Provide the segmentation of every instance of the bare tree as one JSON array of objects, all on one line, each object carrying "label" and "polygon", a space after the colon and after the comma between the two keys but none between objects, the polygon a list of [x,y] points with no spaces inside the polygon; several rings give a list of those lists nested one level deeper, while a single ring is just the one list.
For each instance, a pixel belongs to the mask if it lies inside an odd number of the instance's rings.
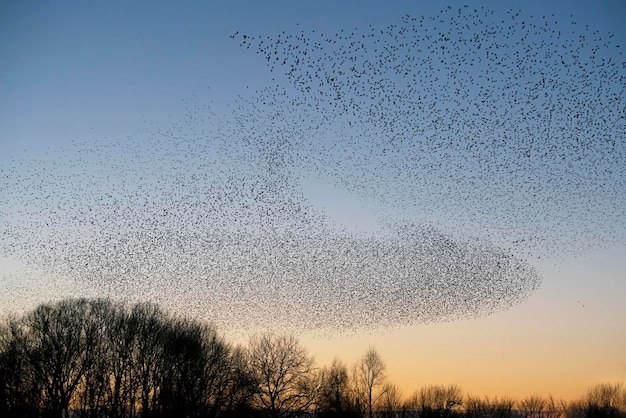
[{"label": "bare tree", "polygon": [[43,394],[43,408],[49,412],[52,416],[61,417],[67,412],[72,398],[87,371],[92,365],[94,361],[94,354],[92,350],[95,344],[97,336],[97,330],[91,319],[89,312],[91,305],[86,299],[74,299],[60,302],[52,306],[43,304],[26,317],[26,324],[29,328],[28,337],[28,356],[30,364],[42,384]]},{"label": "bare tree", "polygon": [[233,416],[249,416],[252,408],[252,398],[257,392],[256,381],[247,361],[247,351],[243,348],[238,346],[230,349],[228,360],[228,371],[227,375],[222,383],[222,389],[220,401],[215,403],[215,413],[209,416],[214,416],[220,413],[220,410],[228,415],[233,413]]},{"label": "bare tree", "polygon": [[[167,321],[164,328],[163,351],[165,360],[161,374],[163,381],[159,396],[159,401],[166,416],[177,414],[181,416],[190,416],[208,407],[208,399],[210,395],[207,391],[213,378],[211,366],[215,366],[219,369],[223,360],[221,343],[218,339],[213,329],[188,320]],[[214,358],[217,364],[211,365],[207,363],[213,350],[217,350],[218,354]]]},{"label": "bare tree", "polygon": [[118,306],[110,313],[109,322],[104,334],[105,346],[103,350],[109,353],[109,371],[107,378],[109,391],[108,408],[111,415],[121,417],[134,414],[138,398],[139,380],[137,357],[140,334],[138,316],[133,314],[124,306]]},{"label": "bare tree", "polygon": [[248,403],[252,391],[250,375],[244,367],[244,363],[240,352],[235,350],[218,335],[215,329],[209,326],[200,326],[201,336],[201,351],[196,372],[196,392],[198,396],[197,405],[197,410],[203,413],[203,416],[212,417],[218,416],[222,411],[228,411],[239,407]]},{"label": "bare tree", "polygon": [[419,415],[418,410],[419,412],[419,392],[415,391],[417,392],[412,393],[408,398],[406,398],[403,404],[404,416],[409,417],[418,417]]},{"label": "bare tree", "polygon": [[388,382],[384,386],[381,397],[379,400],[377,409],[381,418],[391,418],[396,417],[398,413],[402,408],[402,393],[400,389],[397,385]]},{"label": "bare tree", "polygon": [[233,396],[245,394],[239,384],[251,386],[249,376],[247,381],[239,380],[242,376],[236,368],[238,359],[232,356],[230,347],[217,333],[215,329],[211,326],[188,320],[175,320],[169,322],[166,328],[166,337],[164,342],[165,368],[162,373],[163,377],[163,387],[160,391],[160,403],[166,416],[214,417],[229,407],[229,402],[233,400]]},{"label": "bare tree", "polygon": [[162,407],[160,403],[160,391],[163,387],[163,365],[165,361],[164,342],[166,335],[166,326],[167,318],[163,311],[154,304],[146,303],[141,303],[134,306],[131,311],[129,320],[136,326],[137,337],[133,349],[133,359],[135,372],[138,380],[138,387],[140,407],[143,415],[150,415],[161,411]]},{"label": "bare tree", "polygon": [[348,371],[347,366],[338,359],[334,359],[330,367],[325,367],[321,373],[321,384],[317,408],[318,414],[325,417],[345,417],[356,413],[352,399]]},{"label": "bare tree", "polygon": [[293,417],[300,416],[308,412],[314,404],[319,388],[318,379],[313,368],[313,359],[293,336],[281,336],[268,333],[252,338],[249,343],[248,355],[250,368],[253,374],[257,390],[255,397],[257,406],[265,410],[273,417]]},{"label": "bare tree", "polygon": [[370,348],[355,365],[353,370],[355,391],[360,402],[365,405],[369,418],[373,418],[374,407],[375,403],[384,392],[384,385],[386,378],[386,366],[378,352],[374,348]]},{"label": "bare tree", "polygon": [[31,367],[27,354],[27,331],[20,320],[12,317],[7,319],[4,323],[0,323],[0,416],[13,417],[38,417],[42,391],[40,382]]},{"label": "bare tree", "polygon": [[82,409],[90,412],[90,416],[96,416],[101,413],[106,413],[113,417],[119,416],[113,406],[112,384],[116,383],[111,369],[119,363],[114,357],[111,348],[120,337],[119,333],[115,332],[115,318],[118,307],[107,299],[97,299],[88,301],[90,308],[86,314],[94,332],[94,341],[89,349],[93,357],[91,364],[86,370],[72,402],[74,409]]},{"label": "bare tree", "polygon": [[74,415],[88,417],[177,416],[181,414],[191,417],[213,417],[235,411],[241,412],[248,405],[253,389],[253,381],[242,350],[234,350],[220,338],[212,327],[192,320],[176,319],[166,314],[155,305],[143,303],[129,308],[105,299],[87,300],[79,299],[62,301],[53,305],[42,305],[20,319],[12,319],[0,324],[0,416],[15,417],[44,416],[56,417],[68,414],[70,406]]},{"label": "bare tree", "polygon": [[526,417],[534,417],[542,415],[547,405],[547,400],[539,395],[531,395],[519,401],[518,406],[519,411]]},{"label": "bare tree", "polygon": [[466,398],[465,403],[466,418],[478,418],[489,417],[492,415],[490,409],[492,408],[488,399],[470,395]]},{"label": "bare tree", "polygon": [[589,389],[585,400],[587,413],[588,417],[603,416],[619,416],[619,414],[626,411],[626,390],[621,383],[601,383]]},{"label": "bare tree", "polygon": [[562,400],[557,400],[550,394],[546,401],[545,414],[546,418],[558,418],[562,416],[565,412],[565,407],[566,403]]},{"label": "bare tree", "polygon": [[490,399],[488,397],[482,398],[472,396],[468,396],[465,402],[465,406],[466,416],[469,418],[510,418],[513,414],[513,408],[516,402],[511,398],[505,397],[500,399],[496,398]]},{"label": "bare tree", "polygon": [[461,389],[455,385],[443,386],[445,385],[433,385],[422,388],[419,392],[418,397],[418,404],[422,416],[443,417],[447,417],[451,416],[455,409],[461,405],[463,401],[463,395]]}]

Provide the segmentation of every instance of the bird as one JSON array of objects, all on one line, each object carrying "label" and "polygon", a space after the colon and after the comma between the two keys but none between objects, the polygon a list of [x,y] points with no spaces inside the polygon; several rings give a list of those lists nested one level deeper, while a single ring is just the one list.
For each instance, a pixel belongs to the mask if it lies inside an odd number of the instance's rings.
[{"label": "bird", "polygon": [[[494,314],[528,299],[543,283],[534,261],[549,255],[576,255],[624,238],[626,182],[626,107],[623,84],[626,74],[621,51],[613,38],[567,19],[528,16],[521,10],[498,11],[451,6],[428,16],[405,15],[389,26],[346,27],[326,32],[280,29],[277,34],[251,35],[241,28],[229,37],[260,60],[258,66],[274,76],[272,84],[239,95],[227,112],[218,114],[196,97],[186,101],[186,113],[179,121],[147,126],[145,130],[115,141],[80,140],[41,159],[19,159],[1,171],[0,255],[22,261],[36,280],[67,280],[80,292],[151,299],[177,310],[196,309],[222,328],[255,329],[269,327],[294,331],[312,328],[340,333],[463,319]],[[331,186],[368,209],[379,222],[374,233],[342,225],[303,191],[307,177],[327,179]]]}]

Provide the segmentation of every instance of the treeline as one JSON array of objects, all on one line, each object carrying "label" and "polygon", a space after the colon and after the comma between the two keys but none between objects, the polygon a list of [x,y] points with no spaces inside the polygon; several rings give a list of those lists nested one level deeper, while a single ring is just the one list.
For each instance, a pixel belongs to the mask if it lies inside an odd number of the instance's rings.
[{"label": "treeline", "polygon": [[537,396],[517,401],[508,398],[494,399],[465,396],[458,386],[428,386],[404,398],[399,388],[386,378],[385,363],[375,349],[370,349],[351,367],[337,359],[324,368],[315,367],[314,360],[294,336],[264,334],[254,337],[244,346],[231,345],[208,324],[167,314],[154,304],[142,303],[131,306],[104,299],[69,299],[50,305],[42,305],[22,317],[6,318],[0,326],[0,417],[218,417],[290,417],[305,416],[328,417],[417,417],[426,418],[479,417],[510,418],[515,417],[578,418],[599,416],[614,417],[626,416],[626,391],[621,384],[605,384],[594,387],[579,401],[567,403]]}]

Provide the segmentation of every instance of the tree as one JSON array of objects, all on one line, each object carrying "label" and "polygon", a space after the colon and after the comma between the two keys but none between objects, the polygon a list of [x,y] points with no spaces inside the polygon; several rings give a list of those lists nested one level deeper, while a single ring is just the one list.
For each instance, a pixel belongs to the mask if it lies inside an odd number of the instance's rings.
[{"label": "tree", "polygon": [[27,355],[30,366],[42,385],[43,407],[52,417],[61,417],[67,412],[72,398],[87,371],[93,364],[95,357],[93,349],[97,338],[97,329],[89,314],[91,307],[90,302],[84,299],[63,300],[55,305],[41,305],[26,318],[26,324],[28,328],[27,339]]},{"label": "tree", "polygon": [[400,389],[397,385],[390,383],[386,383],[382,391],[382,395],[379,401],[378,409],[380,417],[384,418],[389,417],[395,417],[398,412],[402,409],[402,394]]},{"label": "tree", "polygon": [[355,390],[360,402],[365,405],[369,418],[373,418],[374,406],[375,402],[379,399],[383,392],[386,376],[385,372],[386,368],[385,364],[379,354],[374,348],[370,348],[356,364],[354,368],[354,380]]},{"label": "tree", "polygon": [[115,304],[106,299],[72,299],[49,305],[42,305],[20,319],[10,319],[0,324],[0,417],[56,417],[68,414],[70,407],[74,415],[89,417],[163,417],[167,416],[212,417],[245,411],[254,389],[245,356],[241,349],[235,350],[217,335],[213,327],[196,321],[170,317],[153,304],[141,303],[129,308],[122,304]]},{"label": "tree", "polygon": [[167,317],[163,311],[155,305],[150,303],[139,303],[132,308],[129,319],[137,335],[133,349],[133,355],[134,373],[136,374],[140,406],[143,416],[153,415],[161,411],[162,407],[160,400],[160,391],[163,387],[164,369],[167,363],[164,352],[164,343],[166,336]]},{"label": "tree", "polygon": [[109,299],[97,299],[88,301],[90,308],[86,313],[95,335],[90,349],[93,360],[90,365],[85,371],[72,404],[74,409],[81,409],[90,412],[90,417],[105,413],[112,417],[122,416],[124,411],[117,410],[122,404],[115,390],[118,386],[119,380],[114,372],[121,363],[115,354],[113,347],[116,343],[124,338],[117,328],[116,319],[119,314],[120,307],[114,304]]},{"label": "tree", "polygon": [[545,418],[559,418],[564,415],[566,407],[566,402],[562,400],[557,400],[550,394],[546,402],[546,406],[544,414]]},{"label": "tree", "polygon": [[455,385],[443,386],[445,385],[431,385],[421,389],[417,397],[417,402],[422,416],[429,417],[448,417],[452,415],[456,407],[462,405],[463,397],[461,389]]},{"label": "tree", "polygon": [[321,373],[321,384],[317,408],[318,413],[322,416],[327,417],[345,417],[356,413],[351,396],[347,366],[338,359],[334,359],[330,367],[325,367]]},{"label": "tree", "polygon": [[202,416],[215,417],[226,406],[230,396],[229,390],[240,390],[232,384],[238,382],[231,380],[231,373],[234,373],[230,346],[218,336],[216,330],[211,326],[188,320],[169,321],[165,331],[164,352],[167,362],[163,371],[163,387],[160,392],[160,401],[166,416]]},{"label": "tree", "polygon": [[105,409],[107,409],[111,417],[122,417],[135,414],[139,385],[139,376],[136,359],[139,334],[137,317],[132,315],[126,306],[120,305],[112,308],[107,317],[107,325],[104,330],[103,335],[102,353],[108,353],[108,361],[100,365],[103,371],[99,373],[105,380],[104,384],[107,389],[108,397]]},{"label": "tree", "polygon": [[618,417],[622,412],[626,412],[626,389],[624,389],[622,383],[610,384],[612,383],[601,383],[589,389],[585,400],[588,417]]},{"label": "tree", "polygon": [[498,399],[497,397],[491,400],[487,397],[482,399],[478,397],[468,396],[465,402],[465,409],[467,418],[510,418],[513,414],[513,407],[515,403],[513,399],[506,397]]},{"label": "tree", "polygon": [[230,349],[228,360],[228,369],[226,379],[224,383],[221,400],[217,413],[221,411],[223,416],[251,416],[252,402],[253,397],[257,392],[256,381],[247,361],[247,351],[243,348],[238,346]]},{"label": "tree", "polygon": [[39,380],[31,369],[26,350],[26,330],[21,321],[14,318],[8,318],[4,323],[0,324],[0,416],[7,417],[38,417],[41,398],[41,386]]},{"label": "tree", "polygon": [[256,390],[254,398],[258,407],[265,410],[273,417],[293,417],[300,416],[309,411],[316,400],[319,384],[313,368],[313,359],[293,336],[279,336],[268,333],[251,338],[249,343],[248,354],[250,369],[253,374]]},{"label": "tree", "polygon": [[538,395],[532,395],[521,400],[518,404],[519,411],[526,417],[530,417],[539,416],[543,413],[547,405],[547,400]]},{"label": "tree", "polygon": [[[163,367],[160,373],[162,377],[162,385],[159,395],[159,400],[165,416],[191,416],[205,408],[209,407],[208,402],[210,395],[207,391],[213,377],[210,368],[214,366],[219,369],[223,360],[221,351],[222,347],[213,329],[191,321],[179,320],[181,321],[168,321],[164,326],[163,353],[163,359],[167,359],[167,363],[162,363]],[[214,359],[217,364],[209,364],[208,362],[213,350],[217,350],[218,354]]]}]

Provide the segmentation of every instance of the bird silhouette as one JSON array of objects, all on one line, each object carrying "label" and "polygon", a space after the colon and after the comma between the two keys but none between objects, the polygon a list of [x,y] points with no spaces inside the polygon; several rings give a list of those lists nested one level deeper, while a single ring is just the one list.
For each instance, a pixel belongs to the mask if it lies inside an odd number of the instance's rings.
[{"label": "bird silhouette", "polygon": [[[52,151],[45,158],[17,160],[2,169],[0,217],[2,236],[0,255],[22,261],[31,280],[66,280],[79,291],[122,297],[151,298],[169,307],[206,316],[224,329],[278,328],[344,332],[471,318],[496,313],[526,299],[542,284],[533,260],[548,255],[578,254],[624,238],[626,183],[626,105],[624,95],[626,65],[612,36],[555,16],[532,17],[517,9],[504,13],[466,7],[445,9],[431,16],[405,16],[387,27],[345,28],[325,32],[301,30],[257,37],[238,30],[230,36],[273,72],[275,83],[238,97],[228,111],[216,114],[210,105],[189,99],[184,117],[111,142],[77,140],[68,149]],[[380,222],[374,233],[341,225],[302,191],[307,177],[321,177],[369,209]]]}]

